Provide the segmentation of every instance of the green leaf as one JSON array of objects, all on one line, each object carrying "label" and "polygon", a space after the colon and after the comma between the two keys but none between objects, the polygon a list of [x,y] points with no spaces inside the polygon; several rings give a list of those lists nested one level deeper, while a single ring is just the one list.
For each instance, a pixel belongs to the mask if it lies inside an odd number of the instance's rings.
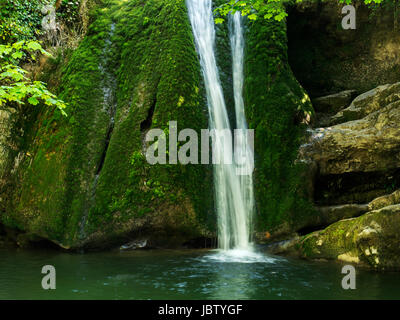
[{"label": "green leaf", "polygon": [[12,55],[12,58],[17,60],[22,58],[23,56],[23,52],[19,51],[16,51],[18,52],[14,52]]},{"label": "green leaf", "polygon": [[251,20],[256,20],[257,19],[257,15],[253,13],[253,14],[248,15],[248,19]]},{"label": "green leaf", "polygon": [[41,46],[38,42],[34,41],[32,41],[27,44],[27,48],[34,51],[39,50],[43,49],[42,48]]},{"label": "green leaf", "polygon": [[28,100],[29,103],[33,105],[36,105],[40,102],[34,97],[30,97]]}]

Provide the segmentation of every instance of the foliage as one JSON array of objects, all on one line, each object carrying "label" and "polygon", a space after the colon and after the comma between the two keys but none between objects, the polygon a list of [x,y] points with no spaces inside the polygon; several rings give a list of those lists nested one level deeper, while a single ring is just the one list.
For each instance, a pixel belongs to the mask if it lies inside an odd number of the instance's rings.
[{"label": "foliage", "polygon": [[21,40],[36,39],[41,33],[41,24],[42,16],[40,9],[42,2],[39,0],[0,0],[0,43],[9,43]]},{"label": "foliage", "polygon": [[57,99],[55,95],[48,91],[45,84],[39,81],[33,81],[26,76],[27,71],[20,67],[19,63],[28,56],[35,61],[35,54],[39,52],[46,55],[49,55],[37,41],[28,41],[22,40],[12,44],[0,45],[0,108],[8,102],[16,102],[22,105],[27,100],[29,104],[36,105],[41,101],[47,105],[57,107],[65,116],[65,111],[64,110],[66,106],[64,102]]},{"label": "foliage", "polygon": [[[287,17],[287,14],[284,7],[285,4],[294,2],[299,3],[303,0],[230,0],[215,9],[215,13],[219,16],[215,20],[216,23],[220,23],[224,22],[224,17],[231,13],[241,12],[243,16],[247,15],[248,19],[252,20],[256,20],[260,16],[266,19],[274,19],[280,21]],[[363,0],[367,5],[374,4],[380,4],[385,0]],[[341,3],[351,4],[354,1],[350,0],[337,0]]]}]

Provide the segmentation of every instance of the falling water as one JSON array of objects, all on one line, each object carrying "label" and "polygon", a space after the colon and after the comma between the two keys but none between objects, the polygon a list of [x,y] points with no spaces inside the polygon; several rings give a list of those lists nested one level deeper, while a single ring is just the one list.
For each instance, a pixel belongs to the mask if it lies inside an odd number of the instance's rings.
[{"label": "falling water", "polygon": [[[230,16],[229,23],[230,38],[232,54],[233,70],[233,82],[236,120],[236,128],[244,131],[248,129],[245,113],[243,97],[244,73],[244,39],[242,23],[242,17],[239,11],[232,16]],[[247,139],[238,139],[235,145],[236,150],[241,158],[245,159],[244,168],[248,175],[239,175],[241,196],[244,202],[244,206],[246,211],[246,224],[251,235],[252,220],[254,208],[254,203],[253,180],[252,174],[254,166],[254,157],[252,147]]]},{"label": "falling water", "polygon": [[[218,217],[218,229],[219,247],[226,250],[231,249],[247,250],[251,249],[250,242],[250,233],[251,217],[253,210],[253,203],[252,180],[250,176],[241,176],[237,174],[237,164],[214,164],[214,178],[216,206]],[[209,114],[209,128],[217,130],[231,130],[218,71],[214,50],[215,42],[215,32],[211,0],[187,0],[188,11],[199,56],[206,89]],[[240,16],[235,16],[232,23],[232,34],[231,39],[232,45],[235,100],[235,109],[238,129],[245,129],[247,125],[245,119],[242,94],[243,84],[243,35]],[[232,146],[223,143],[217,138],[213,149],[214,155],[219,159],[223,159],[226,154],[231,151]],[[250,149],[245,139],[239,139],[240,143],[235,143],[235,147],[239,153],[249,155]]]}]

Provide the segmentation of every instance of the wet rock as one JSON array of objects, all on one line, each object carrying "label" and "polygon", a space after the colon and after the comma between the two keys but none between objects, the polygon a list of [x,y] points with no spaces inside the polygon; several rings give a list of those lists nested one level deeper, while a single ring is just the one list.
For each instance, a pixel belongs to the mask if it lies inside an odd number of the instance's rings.
[{"label": "wet rock", "polygon": [[120,250],[123,251],[128,251],[140,249],[147,249],[149,248],[147,239],[143,239],[141,240],[135,240],[125,244],[120,247]]},{"label": "wet rock", "polygon": [[294,254],[296,253],[295,249],[295,245],[299,242],[300,238],[298,237],[294,237],[294,238],[287,240],[272,243],[265,246],[264,249],[267,252],[271,254],[283,254],[287,255],[290,254]]}]

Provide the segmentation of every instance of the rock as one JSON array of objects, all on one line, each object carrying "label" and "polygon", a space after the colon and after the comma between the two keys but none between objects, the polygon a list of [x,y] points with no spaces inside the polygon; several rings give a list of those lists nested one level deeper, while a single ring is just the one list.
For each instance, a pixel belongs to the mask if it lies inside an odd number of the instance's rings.
[{"label": "rock", "polygon": [[376,10],[367,5],[362,1],[352,1],[357,11],[357,30],[345,31],[338,25],[343,18],[342,10],[344,5],[339,1],[320,1],[304,0],[299,3],[294,4],[288,16],[288,31],[290,42],[290,54],[291,65],[298,79],[308,90],[312,97],[321,96],[350,88],[360,92],[364,92],[380,84],[391,83],[400,81],[398,70],[400,65],[400,58],[398,54],[400,46],[400,34],[393,29],[393,13],[389,10],[380,9]]},{"label": "rock", "polygon": [[15,147],[13,142],[12,131],[13,127],[16,121],[17,111],[13,108],[7,108],[0,111],[0,189],[7,182],[5,181],[10,165],[10,156],[11,152]]},{"label": "rock", "polygon": [[144,240],[135,240],[121,246],[120,249],[122,251],[134,250],[141,249],[148,249],[148,240],[146,239],[142,239]]},{"label": "rock", "polygon": [[295,245],[298,250],[301,256],[310,259],[331,259],[366,266],[380,270],[400,270],[400,234],[398,231],[400,227],[400,203],[369,212],[357,218],[342,220],[329,226],[326,230],[315,232],[306,236]]},{"label": "rock", "polygon": [[314,161],[298,161],[303,164],[305,168],[300,174],[302,181],[302,196],[312,202],[314,197],[314,182],[318,171],[318,167],[316,162]]},{"label": "rock", "polygon": [[380,197],[375,199],[368,204],[369,211],[370,210],[377,210],[391,205],[398,204],[400,203],[400,190],[397,190],[391,194]]},{"label": "rock", "polygon": [[[300,159],[315,161],[318,165],[320,175],[341,174],[348,172],[370,172],[383,171],[391,169],[396,169],[400,167],[400,101],[392,101],[394,94],[393,94],[381,99],[387,103],[383,106],[381,102],[379,111],[374,109],[373,103],[358,113],[359,115],[366,114],[364,118],[352,121],[326,128],[319,128],[314,131],[309,142],[300,147]],[[400,85],[397,91],[400,94]]]},{"label": "rock", "polygon": [[[173,118],[183,127],[199,131],[208,125],[199,62],[184,1],[162,1],[155,3],[115,3],[100,10],[96,10],[87,33],[69,59],[61,60],[59,68],[65,70],[61,78],[53,79],[59,86],[59,97],[68,103],[68,118],[63,118],[56,109],[44,108],[42,112],[31,112],[34,119],[21,127],[25,129],[24,145],[12,152],[24,151],[25,157],[20,160],[14,157],[6,164],[20,163],[10,175],[6,201],[0,200],[0,223],[54,242],[65,249],[102,249],[120,246],[123,239],[144,237],[164,243],[177,242],[181,244],[189,239],[202,235],[208,226],[206,218],[213,221],[212,201],[212,166],[153,166],[146,161],[144,140],[148,120],[157,128],[163,128]],[[0,145],[0,188],[2,183],[3,151]],[[125,18],[114,21],[111,16],[124,12]],[[0,116],[0,128],[3,122],[9,123],[9,115]],[[46,77],[58,73],[49,67]],[[0,132],[0,143],[7,138]],[[133,26],[145,26],[133,32]],[[149,32],[153,35],[151,39],[145,35]]]},{"label": "rock", "polygon": [[287,254],[296,253],[295,249],[295,245],[299,242],[300,238],[298,236],[291,239],[272,243],[265,246],[264,249],[267,252],[271,254]]},{"label": "rock", "polygon": [[360,119],[371,113],[382,109],[389,104],[396,101],[400,100],[400,82],[393,84],[388,84],[380,86],[356,97],[349,107],[339,112],[333,117],[332,116],[331,122],[333,125],[349,121]]},{"label": "rock", "polygon": [[310,215],[310,216],[304,223],[305,229],[320,228],[324,227],[341,220],[346,219],[358,217],[370,211],[380,209],[384,207],[400,203],[400,189],[391,194],[379,197],[366,204],[356,204],[354,203],[337,205],[327,206],[315,206],[316,211],[314,215]]},{"label": "rock", "polygon": [[352,218],[358,216],[362,215],[364,213],[368,212],[368,205],[362,204],[344,204],[344,205],[317,207],[318,215],[316,220],[316,225],[328,225],[342,219]]},{"label": "rock", "polygon": [[347,90],[338,93],[322,97],[319,97],[312,100],[313,105],[316,112],[329,113],[336,113],[349,106],[356,92],[355,90]]}]

